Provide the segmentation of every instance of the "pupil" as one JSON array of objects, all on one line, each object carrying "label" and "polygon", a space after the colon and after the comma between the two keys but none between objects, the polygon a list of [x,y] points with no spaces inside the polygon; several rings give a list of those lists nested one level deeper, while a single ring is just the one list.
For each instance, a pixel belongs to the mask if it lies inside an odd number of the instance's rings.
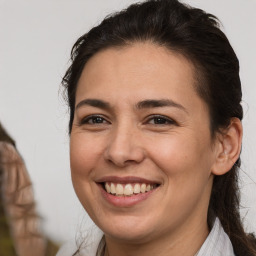
[{"label": "pupil", "polygon": [[102,123],[102,118],[101,117],[97,117],[93,119],[93,123]]},{"label": "pupil", "polygon": [[162,118],[155,118],[155,123],[160,124],[165,124],[166,122],[166,120]]}]

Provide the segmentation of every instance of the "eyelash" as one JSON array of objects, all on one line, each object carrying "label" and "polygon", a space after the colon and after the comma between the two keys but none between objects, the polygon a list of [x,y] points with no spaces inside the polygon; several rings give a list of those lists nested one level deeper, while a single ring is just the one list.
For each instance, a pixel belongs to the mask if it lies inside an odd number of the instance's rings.
[{"label": "eyelash", "polygon": [[[89,116],[88,116],[82,119],[80,123],[81,125],[86,124],[92,125],[101,124],[105,124],[105,122],[109,123],[105,118],[100,115],[91,115]],[[98,120],[100,119],[103,121],[101,122],[95,122],[93,121],[97,121],[98,118]],[[91,121],[93,122],[90,122]]]},{"label": "eyelash", "polygon": [[[155,125],[159,126],[158,125],[164,126],[165,125],[177,125],[177,123],[172,119],[165,116],[159,115],[151,115],[146,119],[145,124]],[[100,115],[90,115],[81,120],[80,124],[83,125],[83,124],[96,125],[98,124],[99,125],[107,123],[109,124],[110,122]],[[150,123],[150,121],[154,121],[154,123]],[[97,122],[99,121],[101,121],[101,122]],[[97,120],[98,118],[98,121]]]},{"label": "eyelash", "polygon": [[[149,123],[149,121],[156,121],[156,120],[160,121],[160,122],[161,123],[155,123],[155,122],[151,125],[162,125],[160,126],[169,125],[177,125],[177,123],[172,119],[168,117],[160,115],[152,115],[148,117],[146,121],[146,123]],[[163,121],[166,123],[162,123],[161,121]]]}]

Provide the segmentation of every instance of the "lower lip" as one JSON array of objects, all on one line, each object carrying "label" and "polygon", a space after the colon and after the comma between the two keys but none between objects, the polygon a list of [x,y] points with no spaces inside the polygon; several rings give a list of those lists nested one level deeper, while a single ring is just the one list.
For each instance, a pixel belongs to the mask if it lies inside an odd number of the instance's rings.
[{"label": "lower lip", "polygon": [[102,194],[104,198],[105,199],[111,204],[118,207],[130,207],[135,205],[145,200],[153,194],[157,189],[158,188],[156,188],[145,193],[133,194],[135,195],[129,196],[118,196],[111,194],[107,193],[103,188],[102,185],[99,184],[100,189]]}]

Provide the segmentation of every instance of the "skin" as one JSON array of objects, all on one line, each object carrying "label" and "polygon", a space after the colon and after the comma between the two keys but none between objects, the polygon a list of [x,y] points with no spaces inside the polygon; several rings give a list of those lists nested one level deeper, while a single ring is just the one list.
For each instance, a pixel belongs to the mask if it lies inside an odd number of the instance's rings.
[{"label": "skin", "polygon": [[[207,224],[207,212],[214,174],[221,174],[225,173],[238,153],[230,160],[224,153],[225,144],[234,146],[239,144],[241,133],[237,133],[236,127],[240,127],[239,122],[235,122],[234,135],[240,136],[238,142],[232,144],[233,139],[226,140],[224,136],[213,139],[210,132],[210,119],[207,105],[197,94],[194,88],[196,82],[193,65],[185,58],[164,48],[148,43],[137,43],[126,47],[106,49],[96,54],[88,61],[79,80],[76,95],[76,108],[70,140],[70,149],[72,180],[78,198],[92,219],[105,233],[107,248],[106,255],[114,256],[159,255],[194,255],[199,249],[205,240],[209,232]],[[134,176],[156,181],[160,185],[147,199],[128,207],[119,207],[109,203],[102,195],[97,181],[106,176],[114,176],[121,177]],[[138,109],[138,103],[143,101],[152,100],[168,100],[176,103],[166,106],[145,106]],[[95,99],[106,102],[109,106],[105,108],[81,102],[89,99]],[[92,123],[95,119],[86,118],[92,115],[99,115],[98,123]],[[157,120],[153,115],[161,115]]]}]

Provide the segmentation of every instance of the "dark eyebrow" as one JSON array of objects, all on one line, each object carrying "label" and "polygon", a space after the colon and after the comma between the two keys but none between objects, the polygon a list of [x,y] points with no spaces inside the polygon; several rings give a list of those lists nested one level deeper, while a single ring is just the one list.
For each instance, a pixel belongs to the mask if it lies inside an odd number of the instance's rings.
[{"label": "dark eyebrow", "polygon": [[157,100],[153,99],[147,99],[149,100],[144,100],[139,102],[136,104],[136,108],[140,109],[149,108],[167,107],[175,107],[180,109],[188,113],[188,112],[185,107],[180,104],[173,101],[174,100],[166,99],[161,99]]},{"label": "dark eyebrow", "polygon": [[99,108],[104,109],[110,109],[110,104],[104,101],[97,99],[85,99],[81,101],[76,105],[76,109],[77,109],[85,105],[86,105]]},{"label": "dark eyebrow", "polygon": [[[164,107],[175,107],[180,109],[188,113],[188,112],[185,107],[180,104],[177,103],[172,100],[168,99],[161,99],[157,100],[153,99],[146,99],[148,100],[144,100],[137,103],[136,106],[137,109],[153,108]],[[85,105],[94,107],[108,110],[112,108],[111,107],[109,103],[102,100],[96,99],[85,99],[81,101],[76,105],[76,109],[77,109]]]}]

